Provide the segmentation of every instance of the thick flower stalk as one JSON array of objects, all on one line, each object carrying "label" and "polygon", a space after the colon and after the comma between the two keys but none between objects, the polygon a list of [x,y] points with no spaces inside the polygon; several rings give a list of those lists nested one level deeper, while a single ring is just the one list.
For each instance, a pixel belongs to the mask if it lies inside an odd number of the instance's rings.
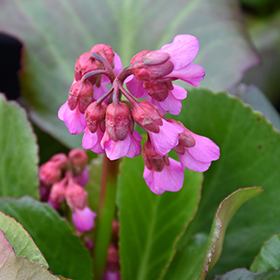
[{"label": "thick flower stalk", "polygon": [[[165,119],[164,115],[168,112],[174,115],[179,115],[182,106],[181,101],[186,98],[187,92],[181,86],[173,85],[173,81],[179,79],[196,87],[204,77],[204,68],[192,62],[198,52],[199,46],[198,40],[194,36],[183,34],[175,37],[172,43],[165,45],[159,50],[154,51],[144,50],[135,55],[130,62],[130,66],[122,70],[122,65],[119,57],[109,46],[101,44],[95,46],[88,52],[81,55],[76,62],[74,80],[69,93],[68,100],[59,110],[58,116],[66,125],[72,134],[84,133],[82,144],[83,148],[89,149],[98,154],[103,153],[112,161],[126,156],[132,158],[141,154],[141,135],[134,129],[135,124],[143,128],[147,133],[147,140],[144,145],[143,156],[145,164],[145,168],[143,176],[150,189],[156,194],[160,194],[166,191],[177,191],[182,188],[184,177],[183,172],[185,167],[197,171],[206,171],[212,162],[220,157],[219,147],[209,139],[191,132],[180,123],[171,119]],[[168,157],[168,153],[173,149],[178,155],[180,162]],[[146,98],[146,100],[137,100],[140,98]]]}]

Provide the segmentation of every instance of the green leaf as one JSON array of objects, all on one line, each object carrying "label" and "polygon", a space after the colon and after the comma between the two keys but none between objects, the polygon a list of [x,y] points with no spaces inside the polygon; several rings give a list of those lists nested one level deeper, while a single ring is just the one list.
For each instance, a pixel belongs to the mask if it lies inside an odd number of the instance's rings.
[{"label": "green leaf", "polygon": [[19,200],[0,199],[0,210],[6,214],[16,219],[29,233],[49,264],[51,270],[55,274],[75,279],[84,280],[92,280],[92,262],[90,258],[89,253],[85,248],[77,236],[74,236],[65,220],[60,219],[57,213],[49,205],[38,202],[28,197],[25,197]]},{"label": "green leaf", "polygon": [[279,235],[274,235],[271,239],[264,243],[259,254],[258,254],[250,268],[250,271],[256,272],[261,271],[259,272],[264,272],[272,270],[280,269],[280,235],[278,234]]},{"label": "green leaf", "polygon": [[75,60],[84,52],[89,50],[94,44],[103,43],[109,44],[121,56],[124,67],[128,66],[130,60],[134,54],[144,49],[155,50],[165,44],[170,43],[177,34],[192,34],[200,40],[200,51],[195,62],[202,65],[206,70],[207,74],[202,84],[217,90],[231,87],[241,79],[245,70],[258,63],[259,59],[248,41],[246,32],[242,23],[235,15],[240,13],[237,0],[221,0],[211,1],[205,0],[193,1],[178,0],[172,1],[164,0],[156,1],[148,0],[135,2],[131,0],[108,1],[96,0],[67,1],[63,0],[53,2],[45,0],[39,0],[35,2],[28,0],[1,0],[0,22],[1,30],[16,37],[25,44],[25,52],[23,61],[24,69],[21,78],[22,93],[29,106],[31,119],[40,127],[71,148],[81,146],[81,137],[70,135],[62,121],[58,120],[57,113],[59,108],[65,101],[74,76],[74,70]]},{"label": "green leaf", "polygon": [[22,226],[22,225],[18,223],[12,218],[3,214],[4,213],[0,212],[0,228],[3,232],[8,240],[14,251],[16,256],[23,256],[32,261],[37,263],[43,266],[48,269],[49,268],[48,264],[36,245],[30,236]]},{"label": "green leaf", "polygon": [[27,119],[25,111],[15,102],[7,102],[4,95],[0,94],[0,148],[1,152],[0,161],[0,196],[5,197],[11,197],[18,198],[24,195],[29,195],[35,198],[38,198],[38,171],[37,162],[38,164],[37,148],[34,135]]},{"label": "green leaf", "polygon": [[244,268],[240,268],[242,269],[237,269],[227,273],[225,275],[219,276],[214,277],[213,280],[259,280],[278,280],[280,276],[280,270],[276,271],[272,271],[263,273],[255,273],[251,272]]},{"label": "green leaf", "polygon": [[240,84],[230,92],[232,94],[240,99],[245,103],[250,105],[255,110],[259,111],[264,114],[265,117],[273,123],[274,127],[280,130],[280,118],[279,114],[275,108],[270,102],[266,96],[256,87],[252,85],[249,86],[244,84]]},{"label": "green leaf", "polygon": [[200,271],[202,265],[206,250],[209,237],[209,234],[197,234],[190,239],[186,246],[178,250],[170,266],[167,271],[167,273],[164,278],[164,280],[169,280],[192,279],[192,280],[196,279]]},{"label": "green leaf", "polygon": [[4,233],[0,229],[0,250],[1,254],[0,261],[0,279],[18,280],[27,279],[33,280],[37,279],[52,280],[58,279],[58,278],[50,274],[47,270],[36,263],[34,263],[25,258],[20,256],[16,256],[14,250],[5,237]]},{"label": "green leaf", "polygon": [[231,97],[225,93],[214,94],[210,91],[205,89],[197,89],[188,92],[188,97],[183,103],[183,109],[178,118],[182,121],[187,128],[196,133],[210,138],[220,147],[221,155],[220,159],[212,164],[209,170],[204,173],[205,178],[203,186],[201,203],[196,216],[192,222],[181,240],[180,245],[184,245],[194,233],[209,232],[213,217],[220,202],[231,193],[235,191],[237,185],[241,188],[252,186],[263,186],[264,193],[254,198],[241,207],[234,217],[228,228],[221,257],[210,275],[224,273],[235,268],[250,265],[262,244],[280,229],[275,221],[280,217],[279,201],[280,191],[279,185],[280,177],[279,169],[280,165],[280,135],[261,113],[255,112],[236,98]]},{"label": "green leaf", "polygon": [[181,190],[175,193],[167,192],[161,195],[156,195],[150,191],[142,176],[144,165],[143,161],[141,157],[137,157],[133,159],[125,158],[118,184],[117,202],[119,209],[120,231],[120,252],[122,275],[123,280],[157,279],[165,273],[165,270],[174,256],[176,243],[179,237],[184,231],[188,224],[195,214],[197,209],[200,198],[200,192],[202,181],[202,174],[187,170],[185,172],[185,181]]},{"label": "green leaf", "polygon": [[[178,279],[190,279],[203,280],[207,274],[214,266],[217,262],[221,254],[222,250],[225,233],[229,222],[235,213],[243,203],[261,192],[261,188],[254,187],[254,188],[241,189],[233,193],[221,202],[218,208],[213,221],[211,231],[206,245],[206,235],[197,235],[192,239],[188,243],[185,248],[178,252],[175,257],[168,272],[168,274],[165,280]],[[195,250],[195,254],[191,252]]]}]

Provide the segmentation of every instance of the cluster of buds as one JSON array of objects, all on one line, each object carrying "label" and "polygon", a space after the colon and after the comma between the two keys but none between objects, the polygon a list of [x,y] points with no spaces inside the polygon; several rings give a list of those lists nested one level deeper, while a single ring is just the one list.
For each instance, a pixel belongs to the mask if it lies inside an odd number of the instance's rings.
[{"label": "cluster of buds", "polygon": [[72,211],[72,219],[74,224],[78,231],[83,232],[91,230],[94,225],[94,219],[96,215],[87,205],[87,193],[83,186],[85,186],[89,178],[89,174],[86,168],[89,159],[83,149],[74,149],[69,152],[68,157],[65,154],[61,153],[55,155],[48,161],[41,166],[39,171],[40,189],[40,199],[47,201],[54,208],[58,210],[65,201]]},{"label": "cluster of buds", "polygon": [[[198,51],[199,47],[198,41],[193,35],[177,35],[171,43],[163,46],[160,50],[152,51],[141,51],[132,58],[130,66],[122,70],[122,65],[119,57],[108,45],[96,45],[88,52],[81,55],[76,62],[74,79],[67,102],[59,108],[58,117],[64,121],[71,134],[84,133],[82,144],[84,149],[89,149],[96,153],[105,153],[110,160],[115,160],[125,156],[132,158],[141,154],[141,136],[134,128],[135,123],[147,131],[147,140],[144,145],[143,156],[145,164],[144,177],[147,184],[154,193],[160,194],[166,191],[178,191],[182,186],[184,177],[183,172],[185,167],[193,170],[202,172],[208,169],[212,161],[216,160],[220,157],[219,147],[209,139],[195,134],[173,119],[167,119],[163,116],[168,112],[174,115],[179,115],[182,106],[181,100],[187,97],[187,90],[171,82],[180,79],[196,87],[204,77],[204,68],[192,62]],[[178,154],[180,163],[168,157],[168,153],[173,149]],[[106,84],[111,86],[108,90]]]}]

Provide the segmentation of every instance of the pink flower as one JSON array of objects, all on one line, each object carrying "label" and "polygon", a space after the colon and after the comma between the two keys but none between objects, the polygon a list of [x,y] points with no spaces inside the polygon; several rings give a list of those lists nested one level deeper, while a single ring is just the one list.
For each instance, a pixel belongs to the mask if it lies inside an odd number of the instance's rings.
[{"label": "pink flower", "polygon": [[162,156],[166,154],[179,143],[179,142],[178,138],[180,133],[184,131],[181,127],[175,124],[168,122],[164,119],[162,119],[162,123],[163,122],[162,126],[159,126],[160,130],[159,133],[155,133],[146,129],[147,132],[149,136],[153,147],[156,152]]},{"label": "pink flower", "polygon": [[132,158],[141,154],[141,142],[142,138],[140,134],[134,130],[132,134],[129,130],[126,137],[124,140],[118,140],[116,141],[112,140],[106,132],[105,133],[101,142],[101,146],[104,147],[107,157],[111,160],[115,160],[121,158],[125,156]]},{"label": "pink flower", "polygon": [[76,174],[74,177],[79,185],[81,186],[85,186],[87,183],[89,179],[90,175],[88,170],[87,169],[86,167],[80,174]]},{"label": "pink flower", "polygon": [[182,154],[178,153],[179,158],[182,165],[194,171],[203,172],[207,170],[210,166],[212,161],[218,160],[220,156],[220,152],[219,148],[213,141],[206,137],[198,135],[188,130],[191,134],[195,141],[195,145],[192,147],[185,147],[184,149],[184,153]]},{"label": "pink flower", "polygon": [[91,230],[94,226],[94,220],[96,216],[96,215],[90,208],[86,206],[84,209],[81,209],[75,208],[73,213],[72,214],[72,219],[74,224],[78,231],[83,232],[85,232]]},{"label": "pink flower", "polygon": [[65,124],[71,134],[79,134],[83,132],[86,127],[86,122],[84,116],[79,110],[78,105],[74,110],[70,110],[69,106],[68,105],[68,101],[65,102],[60,108],[58,112],[58,116],[60,120],[64,121]]},{"label": "pink flower", "polygon": [[180,163],[175,160],[171,158],[169,158],[170,165],[166,165],[165,163],[163,169],[159,172],[155,170],[150,170],[145,166],[143,177],[151,190],[153,192],[156,194],[161,194],[166,191],[176,192],[180,190],[182,187],[184,179],[184,170]]},{"label": "pink flower", "polygon": [[82,147],[85,149],[89,149],[98,154],[100,154],[104,152],[104,147],[101,146],[101,141],[103,137],[104,134],[98,125],[97,131],[93,133],[87,128],[86,127],[82,142]]}]

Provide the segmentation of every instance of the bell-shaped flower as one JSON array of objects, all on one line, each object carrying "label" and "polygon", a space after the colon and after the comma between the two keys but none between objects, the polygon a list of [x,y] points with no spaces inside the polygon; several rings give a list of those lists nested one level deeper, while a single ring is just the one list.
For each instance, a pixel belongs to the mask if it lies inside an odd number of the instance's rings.
[{"label": "bell-shaped flower", "polygon": [[96,212],[95,214],[87,205],[85,208],[81,209],[75,208],[72,214],[72,219],[73,223],[77,230],[81,232],[85,232],[91,230],[94,226],[94,220],[96,216]]}]

